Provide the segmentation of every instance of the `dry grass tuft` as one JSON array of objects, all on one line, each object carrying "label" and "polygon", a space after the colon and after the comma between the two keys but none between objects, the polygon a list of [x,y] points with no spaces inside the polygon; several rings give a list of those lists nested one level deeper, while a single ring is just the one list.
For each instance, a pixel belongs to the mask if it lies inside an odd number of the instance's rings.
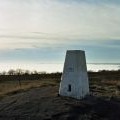
[{"label": "dry grass tuft", "polygon": [[15,81],[8,81],[0,82],[0,98],[2,98],[7,95],[10,95],[22,92],[30,89],[35,88],[47,86],[55,86],[57,84],[57,80],[49,79],[45,79],[41,80],[25,80],[21,81],[21,85],[20,87],[19,82],[14,80]]}]

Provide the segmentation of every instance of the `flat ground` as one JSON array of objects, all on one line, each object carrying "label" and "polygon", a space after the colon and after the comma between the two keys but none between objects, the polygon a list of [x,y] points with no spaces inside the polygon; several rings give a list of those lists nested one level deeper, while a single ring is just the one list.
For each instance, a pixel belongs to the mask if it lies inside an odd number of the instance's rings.
[{"label": "flat ground", "polygon": [[51,82],[47,83],[45,82],[39,85],[31,87],[28,89],[23,89],[6,94],[6,96],[2,97],[0,101],[0,120],[120,120],[120,100],[119,87],[117,81],[111,81],[107,81],[103,82],[103,81],[98,82],[94,81],[90,82],[90,87],[91,95],[82,100],[76,100],[71,98],[58,96],[59,82],[58,83],[54,81],[53,83]]}]

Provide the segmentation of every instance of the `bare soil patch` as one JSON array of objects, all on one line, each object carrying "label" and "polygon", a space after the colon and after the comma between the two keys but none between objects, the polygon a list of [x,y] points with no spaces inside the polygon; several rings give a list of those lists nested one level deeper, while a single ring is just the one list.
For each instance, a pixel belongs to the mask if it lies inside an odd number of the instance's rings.
[{"label": "bare soil patch", "polygon": [[96,95],[89,96],[82,100],[77,100],[70,98],[66,97],[62,97],[58,96],[58,85],[56,86],[46,86],[38,88],[29,89],[28,91],[8,96],[4,98],[0,101],[0,120],[48,120],[119,120],[120,118],[120,100],[119,98],[111,97],[105,97],[107,98],[100,96],[102,97],[94,96]]}]

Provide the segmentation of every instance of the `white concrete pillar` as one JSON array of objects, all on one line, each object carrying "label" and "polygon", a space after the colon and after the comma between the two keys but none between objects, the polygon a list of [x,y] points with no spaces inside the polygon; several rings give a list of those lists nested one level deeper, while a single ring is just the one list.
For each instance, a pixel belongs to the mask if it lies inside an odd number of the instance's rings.
[{"label": "white concrete pillar", "polygon": [[68,50],[66,54],[66,56],[64,66],[63,72],[60,85],[59,92],[60,95],[63,96],[74,97],[72,98],[81,99],[85,97],[85,96],[89,94],[89,87],[87,71],[85,55],[85,52],[81,50]]}]

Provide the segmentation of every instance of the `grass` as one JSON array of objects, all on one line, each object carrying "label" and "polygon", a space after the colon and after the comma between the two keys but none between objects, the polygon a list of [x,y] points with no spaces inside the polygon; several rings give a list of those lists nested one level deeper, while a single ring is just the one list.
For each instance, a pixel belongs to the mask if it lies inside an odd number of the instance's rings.
[{"label": "grass", "polygon": [[[102,74],[98,72],[99,73],[89,74],[89,76],[90,90],[91,94],[99,96],[105,96],[109,97],[114,96],[118,96],[119,98],[120,94],[120,76],[116,74],[115,75],[111,74],[103,73]],[[21,86],[19,85],[19,81],[17,80],[1,80],[0,83],[0,98],[2,98],[4,96],[14,94],[21,92],[26,91],[33,88],[48,86],[54,86],[58,85],[59,87],[60,77],[58,78],[52,78],[46,77],[48,78],[44,78],[39,80],[21,80]]]},{"label": "grass", "polygon": [[92,94],[97,96],[98,97],[104,97],[108,98],[115,97],[119,97],[120,95],[120,81],[118,80],[108,80],[110,79],[106,80],[102,79],[104,80],[98,81],[100,80],[96,81],[91,81],[90,84],[90,90]]},{"label": "grass", "polygon": [[21,86],[20,86],[18,81],[12,80],[8,81],[4,81],[0,82],[0,98],[2,98],[7,95],[15,94],[21,92],[26,91],[32,88],[35,88],[47,86],[55,86],[57,84],[57,80],[49,79],[44,79],[42,80],[25,80],[21,81]]}]

